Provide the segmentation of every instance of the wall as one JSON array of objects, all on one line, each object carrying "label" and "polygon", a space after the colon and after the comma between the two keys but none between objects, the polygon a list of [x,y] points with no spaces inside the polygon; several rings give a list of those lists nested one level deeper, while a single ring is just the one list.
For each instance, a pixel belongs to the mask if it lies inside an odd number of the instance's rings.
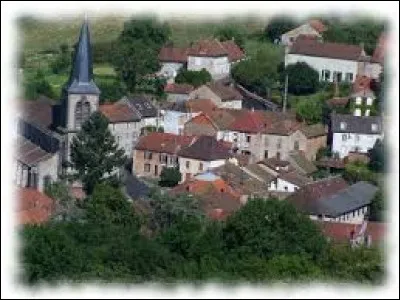
[{"label": "wall", "polygon": [[140,122],[124,122],[120,123],[109,123],[109,129],[114,136],[119,146],[125,151],[125,155],[129,158],[132,158],[133,154],[132,153],[140,135]]},{"label": "wall", "polygon": [[219,57],[204,57],[188,56],[188,62],[187,69],[190,70],[199,71],[204,68],[209,72],[214,80],[223,78],[227,77],[230,73],[230,64],[227,56]]},{"label": "wall", "polygon": [[37,165],[38,173],[38,190],[42,192],[43,192],[45,187],[44,184],[44,179],[47,175],[48,176],[50,177],[52,182],[57,181],[58,179],[58,170],[60,155],[57,153],[50,158],[46,160],[41,162]]},{"label": "wall", "polygon": [[242,100],[235,100],[231,101],[225,101],[221,102],[220,107],[223,108],[238,109],[242,109]]},{"label": "wall", "polygon": [[316,155],[318,152],[318,150],[327,146],[327,137],[325,134],[324,136],[320,136],[312,138],[307,139],[307,144],[306,148],[305,155],[308,160],[312,161],[316,160]]},{"label": "wall", "polygon": [[67,127],[70,131],[75,129],[75,110],[77,102],[81,100],[82,96],[86,96],[87,100],[90,104],[91,113],[92,113],[98,110],[99,106],[99,99],[97,95],[92,95],[88,94],[84,95],[78,94],[70,94],[68,97],[68,102],[67,109],[68,107],[67,118]]},{"label": "wall", "polygon": [[[374,145],[377,139],[382,138],[382,135],[378,134],[365,134],[343,133],[334,133],[332,143],[332,152],[338,152],[341,159],[347,156],[349,152],[356,152],[354,147],[359,147],[358,152],[367,153],[369,149],[373,148]],[[346,141],[342,141],[342,135],[346,135],[347,137]],[[357,134],[359,136],[359,140],[357,142],[356,138]]]},{"label": "wall", "polygon": [[[280,160],[287,160],[289,155],[290,151],[294,150],[295,141],[299,142],[299,149],[307,153],[307,140],[303,133],[299,131],[297,131],[292,134],[288,136],[281,135],[263,134],[262,137],[262,144],[261,142],[262,149],[259,155],[262,155],[262,159],[264,159],[264,154],[266,149],[268,152],[268,158],[276,157],[278,152],[280,153]],[[278,142],[280,141],[281,146],[278,148]],[[266,139],[268,140],[266,145]]]},{"label": "wall", "polygon": [[[278,177],[277,180],[277,185],[273,180],[269,185],[268,190],[271,191],[285,192],[292,193],[296,191],[299,187]],[[287,189],[284,188],[286,187]]]},{"label": "wall", "polygon": [[[140,177],[141,176],[153,178],[158,178],[164,166],[171,167],[176,167],[176,160],[177,156],[169,154],[167,154],[167,164],[160,162],[160,153],[156,152],[152,152],[152,159],[145,159],[144,155],[145,151],[135,149],[133,157],[132,173],[133,173]],[[146,172],[144,169],[145,164],[150,164],[150,171]],[[155,173],[157,165],[157,176]]]},{"label": "wall", "polygon": [[205,85],[203,85],[198,88],[190,93],[189,95],[189,99],[209,99],[213,101],[218,107],[221,106],[222,102],[220,97],[213,92],[210,88]]},{"label": "wall", "polygon": [[285,54],[285,66],[299,62],[305,62],[313,68],[317,70],[319,74],[321,81],[322,79],[322,70],[326,69],[331,71],[330,76],[329,82],[333,82],[333,72],[336,71],[342,72],[342,80],[345,80],[345,73],[353,73],[353,83],[355,79],[358,72],[358,62],[356,61],[326,58],[320,57],[308,56],[296,54]]},{"label": "wall", "polygon": [[183,94],[167,93],[167,101],[170,102],[184,102],[188,100],[189,98],[189,94]]},{"label": "wall", "polygon": [[378,63],[367,63],[365,67],[364,73],[363,75],[370,77],[374,79],[379,79],[379,76],[380,74],[383,70],[382,65]]},{"label": "wall", "polygon": [[[179,165],[180,171],[182,175],[182,182],[188,179],[188,178],[187,174],[190,173],[192,178],[196,174],[204,172],[210,169],[218,167],[225,164],[225,160],[224,159],[220,160],[209,161],[205,161],[194,159],[189,158],[179,157]],[[189,168],[185,167],[187,162],[189,162]],[[203,168],[201,170],[200,167],[201,162],[203,164]]]},{"label": "wall", "polygon": [[281,36],[281,44],[286,45],[284,46],[291,45],[292,45],[293,41],[290,41],[290,38],[294,38],[294,40],[301,34],[314,35],[319,36],[319,33],[314,29],[307,23],[306,23],[286,33]]},{"label": "wall", "polygon": [[164,132],[169,133],[178,134],[182,134],[183,132],[185,123],[193,117],[197,116],[200,113],[185,113],[177,111],[166,110],[163,112],[164,118]]},{"label": "wall", "polygon": [[332,218],[324,216],[323,215],[322,219],[315,215],[310,215],[310,219],[315,220],[319,220],[337,222],[355,224],[361,224],[364,220],[365,216],[369,210],[368,206],[365,206],[353,212],[349,212],[340,216],[336,218]]},{"label": "wall", "polygon": [[168,78],[175,78],[177,74],[179,69],[183,67],[183,63],[168,62],[165,62],[161,63],[161,70],[158,72],[164,75]]},{"label": "wall", "polygon": [[198,135],[217,136],[217,130],[211,123],[205,124],[199,124],[195,123],[190,120],[184,124],[184,134],[187,135]]}]

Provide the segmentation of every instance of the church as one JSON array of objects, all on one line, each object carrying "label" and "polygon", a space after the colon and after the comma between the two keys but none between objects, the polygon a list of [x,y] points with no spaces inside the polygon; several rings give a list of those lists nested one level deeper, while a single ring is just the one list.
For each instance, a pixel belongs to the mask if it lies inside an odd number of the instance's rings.
[{"label": "church", "polygon": [[70,159],[70,149],[73,138],[93,112],[100,111],[109,121],[109,128],[120,147],[125,150],[127,158],[132,158],[132,150],[145,126],[162,126],[158,108],[152,103],[151,98],[140,96],[125,97],[113,103],[100,104],[99,97],[101,92],[94,81],[92,55],[88,22],[86,18],[81,28],[79,39],[74,54],[72,68],[68,82],[64,85],[60,101],[56,103],[50,99],[43,97],[35,101],[29,101],[25,99],[21,101],[17,118],[17,135],[15,143],[16,149],[14,157],[14,183],[21,187],[31,187],[43,191],[46,184],[58,180],[59,176],[68,172],[66,164]]}]

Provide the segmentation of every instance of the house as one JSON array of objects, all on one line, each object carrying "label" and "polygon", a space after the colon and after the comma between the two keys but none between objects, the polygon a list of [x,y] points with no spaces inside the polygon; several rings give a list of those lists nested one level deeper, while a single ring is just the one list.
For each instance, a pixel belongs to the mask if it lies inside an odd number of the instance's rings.
[{"label": "house", "polygon": [[301,211],[309,215],[312,220],[317,220],[341,222],[358,224],[363,222],[368,211],[369,206],[378,188],[366,182],[361,181],[349,186],[341,177],[335,177],[331,178],[327,178],[307,184],[286,199]]},{"label": "house", "polygon": [[364,50],[361,46],[335,43],[323,43],[315,40],[299,39],[286,51],[285,58],[285,66],[298,63],[299,62],[304,62],[317,71],[318,71],[320,81],[339,82],[353,82],[357,75],[361,73],[360,69],[362,65],[367,58]]},{"label": "house", "polygon": [[35,224],[39,224],[47,222],[51,216],[54,210],[54,200],[43,193],[34,188],[17,188],[16,195],[18,202],[16,210],[17,218],[17,224],[20,225]]},{"label": "house", "polygon": [[134,96],[124,97],[116,103],[123,103],[127,104],[130,108],[135,110],[140,115],[142,124],[142,128],[150,126],[155,127],[163,127],[162,119],[159,113],[159,109],[152,103],[152,97],[145,95],[132,95]]},{"label": "house", "polygon": [[181,68],[186,67],[187,61],[187,56],[188,48],[182,48],[176,47],[166,46],[161,48],[159,54],[158,58],[161,65],[161,69],[159,72],[159,74],[167,79],[168,83],[173,83],[176,76]]},{"label": "house", "polygon": [[374,246],[378,246],[383,244],[386,236],[387,224],[378,222],[370,222],[365,220],[362,224],[354,224],[337,222],[325,221],[315,221],[318,226],[321,230],[324,236],[331,242],[335,243],[348,244],[353,246],[360,245]]},{"label": "house", "polygon": [[377,45],[371,58],[370,61],[365,64],[365,67],[363,71],[363,74],[374,79],[379,80],[379,75],[383,72],[385,56],[386,52],[387,44],[387,35],[386,33],[382,33],[379,38],[377,44]]},{"label": "house", "polygon": [[[165,103],[162,107],[161,114],[162,112],[164,123],[164,132],[176,134],[183,134],[185,124],[190,120],[198,115],[202,112],[207,112],[211,111],[217,107],[211,100],[207,99],[202,99],[200,100],[189,100],[185,102]],[[196,134],[188,134],[184,133],[187,135],[198,135]]]},{"label": "house", "polygon": [[194,196],[199,200],[200,207],[208,217],[218,220],[222,220],[236,211],[240,208],[242,204],[241,195],[221,178],[210,172],[205,172],[185,181],[173,188],[170,192],[173,195],[186,194]]},{"label": "house", "polygon": [[166,133],[153,132],[145,136],[141,136],[134,150],[133,159],[133,167],[132,172],[141,178],[141,176],[153,178],[158,178],[161,172],[163,167],[175,167],[179,166],[178,153],[181,149],[184,149],[190,145],[195,141],[195,137],[177,135]]},{"label": "house", "polygon": [[290,46],[296,41],[299,36],[303,36],[308,37],[315,39],[321,39],[322,37],[322,33],[326,31],[326,28],[323,23],[319,20],[311,20],[281,35],[280,42],[282,45],[286,46]]},{"label": "house", "polygon": [[206,85],[203,85],[192,91],[189,95],[189,99],[211,99],[219,108],[242,109],[242,105],[243,97],[241,93],[232,85],[234,84],[226,85],[221,82],[213,82]]},{"label": "house", "polygon": [[337,153],[341,159],[347,156],[351,152],[368,153],[368,150],[373,147],[377,139],[383,139],[383,134],[382,121],[381,117],[363,116],[356,116],[339,114],[333,113],[331,117],[331,128],[330,128],[332,140],[331,144],[333,153]]},{"label": "house", "polygon": [[183,181],[190,179],[192,176],[214,168],[223,165],[228,158],[232,157],[231,147],[230,143],[218,140],[210,136],[200,136],[191,144],[187,147],[183,148],[178,152],[179,160],[179,166]]},{"label": "house", "polygon": [[192,85],[188,84],[169,83],[164,87],[164,91],[167,95],[167,101],[172,102],[183,102],[188,100],[189,98],[190,93],[195,89]]},{"label": "house", "polygon": [[115,138],[120,148],[124,149],[127,158],[131,159],[133,154],[133,149],[137,142],[141,132],[141,116],[135,109],[131,109],[126,103],[114,103],[110,104],[103,104],[99,106],[99,111],[108,119],[109,123],[109,129]]}]

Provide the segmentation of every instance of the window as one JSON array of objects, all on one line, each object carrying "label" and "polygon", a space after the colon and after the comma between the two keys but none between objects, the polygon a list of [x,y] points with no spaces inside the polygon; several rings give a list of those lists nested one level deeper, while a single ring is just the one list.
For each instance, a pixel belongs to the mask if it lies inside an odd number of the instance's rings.
[{"label": "window", "polygon": [[360,137],[357,133],[355,136],[355,141],[358,142],[359,142],[360,138]]},{"label": "window", "polygon": [[322,69],[322,80],[327,81],[329,81],[331,76],[330,75],[331,72],[328,70],[324,69],[323,71]]},{"label": "window", "polygon": [[117,142],[119,145],[121,138],[118,134],[117,138]]},{"label": "window", "polygon": [[288,187],[286,186],[284,187],[285,191],[288,191]]},{"label": "window", "polygon": [[361,116],[361,109],[360,108],[356,108],[354,112],[354,116]]},{"label": "window", "polygon": [[265,146],[267,147],[269,144],[269,140],[267,136],[265,136],[264,143]]},{"label": "window", "polygon": [[246,142],[249,143],[250,143],[251,139],[251,136],[247,135],[249,136],[246,136]]},{"label": "window", "polygon": [[190,161],[186,161],[186,168],[189,169],[190,167]]},{"label": "window", "polygon": [[365,116],[370,116],[370,109],[366,109],[365,114]]},{"label": "window", "polygon": [[362,103],[362,99],[359,95],[357,98],[356,96],[356,105],[361,105]]},{"label": "window", "polygon": [[370,97],[368,97],[366,103],[369,107],[370,106],[373,104],[373,99]]},{"label": "window", "polygon": [[276,155],[277,160],[280,160],[280,152],[277,152]]},{"label": "window", "polygon": [[200,162],[199,165],[199,171],[203,171],[203,163]]},{"label": "window", "polygon": [[83,123],[89,118],[90,114],[90,104],[85,96],[83,96],[80,101],[77,102],[75,109],[75,128],[80,129]]},{"label": "window", "polygon": [[159,158],[160,163],[167,164],[167,162],[168,156],[165,154],[161,154],[160,153]]},{"label": "window", "polygon": [[340,124],[340,128],[341,130],[345,130],[347,128],[347,124],[345,122],[341,122]]},{"label": "window", "polygon": [[144,172],[148,172],[146,173],[150,172],[151,166],[150,164],[145,164],[144,167]]},{"label": "window", "polygon": [[342,72],[335,71],[334,73],[333,71],[333,80],[336,80],[339,84],[342,80]]},{"label": "window", "polygon": [[294,144],[294,150],[299,150],[299,141],[295,141]]},{"label": "window", "polygon": [[353,80],[353,73],[346,73],[345,78],[346,81],[348,82],[352,82]]},{"label": "window", "polygon": [[152,152],[148,151],[145,151],[144,154],[144,159],[146,159],[151,160],[152,158]]},{"label": "window", "polygon": [[277,149],[280,149],[281,148],[281,144],[282,142],[280,137],[277,142]]},{"label": "window", "polygon": [[264,153],[264,159],[268,159],[268,150],[265,150]]},{"label": "window", "polygon": [[347,141],[347,134],[342,134],[342,141]]},{"label": "window", "polygon": [[372,131],[376,132],[378,129],[378,125],[376,124],[372,124],[371,127]]}]

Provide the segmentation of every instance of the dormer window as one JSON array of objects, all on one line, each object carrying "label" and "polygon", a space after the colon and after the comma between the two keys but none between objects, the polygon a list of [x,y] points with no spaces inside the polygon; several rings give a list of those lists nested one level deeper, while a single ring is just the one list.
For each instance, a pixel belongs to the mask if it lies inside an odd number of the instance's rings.
[{"label": "dormer window", "polygon": [[365,103],[369,106],[371,106],[373,102],[373,99],[370,97],[367,98],[367,103]]},{"label": "dormer window", "polygon": [[362,103],[362,99],[359,95],[357,98],[356,96],[356,105],[361,105]]},{"label": "dormer window", "polygon": [[347,128],[347,124],[345,122],[341,122],[340,124],[340,128],[341,130],[345,130]]},{"label": "dormer window", "polygon": [[376,124],[372,124],[371,127],[372,131],[374,132],[378,131],[378,125]]}]

